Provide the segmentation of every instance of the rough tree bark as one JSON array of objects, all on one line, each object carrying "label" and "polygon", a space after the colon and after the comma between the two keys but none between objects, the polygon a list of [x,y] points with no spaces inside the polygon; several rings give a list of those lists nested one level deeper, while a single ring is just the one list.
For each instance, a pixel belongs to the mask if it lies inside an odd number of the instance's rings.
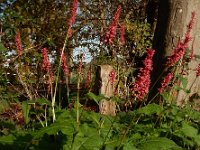
[{"label": "rough tree bark", "polygon": [[[196,19],[193,27],[191,35],[193,39],[191,40],[195,40],[193,45],[194,51],[194,55],[200,55],[200,35],[199,37],[200,29],[200,0],[189,0],[191,1],[183,0],[161,0],[159,4],[158,20],[157,25],[154,36],[153,47],[156,51],[154,58],[154,70],[152,76],[152,83],[155,82],[165,68],[163,64],[166,60],[166,56],[169,56],[174,48],[177,44],[178,40],[183,38],[186,31],[186,28],[191,16],[192,11],[195,11],[196,15]],[[189,99],[187,98],[194,96],[194,94],[200,95],[200,83],[197,79],[192,87],[192,85],[196,77],[196,72],[195,70],[200,60],[193,60],[189,65],[188,75],[187,76],[188,82],[187,89],[191,88],[191,92],[188,97],[184,91],[180,91],[174,96],[178,105],[181,105]],[[160,82],[157,82],[152,93],[155,95],[157,87],[158,87]],[[189,49],[191,49],[192,42],[189,43]]]},{"label": "rough tree bark", "polygon": [[99,105],[99,109],[100,113],[106,115],[115,116],[116,114],[116,103],[110,99],[109,98],[113,96],[114,94],[114,85],[111,84],[109,80],[110,80],[109,77],[110,72],[113,71],[113,67],[109,65],[101,65],[97,67],[96,78],[95,80],[94,91],[95,94],[102,94],[109,99],[109,100],[104,99],[100,101]]}]

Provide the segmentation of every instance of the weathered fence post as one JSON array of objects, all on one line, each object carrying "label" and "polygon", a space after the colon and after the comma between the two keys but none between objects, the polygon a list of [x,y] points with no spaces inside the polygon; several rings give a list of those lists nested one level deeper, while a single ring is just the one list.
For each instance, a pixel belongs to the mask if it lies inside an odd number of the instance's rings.
[{"label": "weathered fence post", "polygon": [[[99,65],[97,68],[96,74],[96,78],[94,88],[95,93],[98,94],[102,94],[106,97],[109,98],[114,95],[114,86],[110,81],[110,73],[114,70],[112,66],[108,65]],[[111,100],[108,100],[104,99],[100,101],[99,105],[99,109],[100,113],[106,115],[115,116],[116,114],[116,103]]]}]

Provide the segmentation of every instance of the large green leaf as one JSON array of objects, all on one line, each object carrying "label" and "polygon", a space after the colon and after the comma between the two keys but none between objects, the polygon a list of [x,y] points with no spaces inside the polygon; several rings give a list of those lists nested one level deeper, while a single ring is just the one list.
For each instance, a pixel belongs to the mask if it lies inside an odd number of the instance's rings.
[{"label": "large green leaf", "polygon": [[104,99],[105,97],[102,95],[95,95],[94,93],[90,92],[86,94],[86,98],[87,96],[88,98],[93,100],[99,105],[100,100]]},{"label": "large green leaf", "polygon": [[159,113],[163,110],[161,106],[156,104],[148,104],[148,105],[137,110],[139,111],[136,111],[140,114],[143,114],[150,115]]},{"label": "large green leaf", "polygon": [[85,124],[83,124],[79,127],[79,131],[75,138],[75,140],[73,144],[73,150],[99,150],[103,142],[103,140],[100,136],[97,129],[90,127],[89,124],[83,123]]},{"label": "large green leaf", "polygon": [[17,132],[13,132],[12,134],[5,136],[0,136],[0,149],[2,150],[6,149],[4,150],[11,149],[11,150],[18,149],[25,149],[31,144],[32,136],[30,133],[26,132],[19,131]]},{"label": "large green leaf", "polygon": [[53,135],[60,131],[64,133],[64,134],[71,135],[75,132],[74,129],[73,125],[68,121],[66,120],[61,121],[63,122],[56,122],[47,127],[45,127],[41,129],[35,133],[34,138],[37,139],[43,137],[44,134]]},{"label": "large green leaf", "polygon": [[180,131],[186,136],[192,138],[194,138],[198,133],[198,129],[197,129],[194,127],[185,122],[183,122],[182,127]]},{"label": "large green leaf", "polygon": [[0,136],[0,143],[4,145],[5,144],[13,144],[16,139],[17,138],[12,135],[7,135],[9,136]]},{"label": "large green leaf", "polygon": [[181,149],[176,143],[169,139],[164,137],[155,137],[157,138],[152,138],[147,140],[144,142],[140,143],[140,145],[138,147],[139,149],[144,150],[181,150]]},{"label": "large green leaf", "polygon": [[200,146],[200,134],[198,133],[198,129],[193,126],[188,124],[187,122],[183,122],[182,125],[182,129],[181,127],[180,133],[186,137],[186,138],[190,138],[187,140],[191,139],[190,142],[191,144],[190,145],[198,144],[196,145]]},{"label": "large green leaf", "polygon": [[126,143],[125,145],[124,143],[123,150],[139,150],[131,143]]}]

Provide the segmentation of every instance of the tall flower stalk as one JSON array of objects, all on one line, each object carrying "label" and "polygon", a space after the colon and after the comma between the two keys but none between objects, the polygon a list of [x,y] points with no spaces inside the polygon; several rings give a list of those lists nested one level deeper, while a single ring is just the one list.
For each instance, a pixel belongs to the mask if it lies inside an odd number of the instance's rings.
[{"label": "tall flower stalk", "polygon": [[61,65],[62,68],[65,76],[67,77],[69,74],[69,69],[67,61],[67,59],[64,52],[62,54],[62,49],[60,49],[60,53]]},{"label": "tall flower stalk", "polygon": [[68,38],[72,36],[72,27],[75,22],[75,18],[78,5],[78,0],[74,0],[73,3],[73,5],[71,11],[71,16],[69,20],[69,27],[67,32],[67,36]]},{"label": "tall flower stalk", "polygon": [[20,31],[18,28],[17,33],[15,36],[15,42],[17,50],[17,53],[18,57],[21,56],[22,52],[22,47],[21,38]]},{"label": "tall flower stalk", "polygon": [[50,62],[48,58],[48,52],[47,48],[44,48],[40,51],[42,51],[42,55],[43,59],[42,64],[42,68],[46,73],[47,71],[48,77],[49,75],[48,84],[48,92],[51,92],[51,95],[53,95],[52,85],[53,81],[53,74]]},{"label": "tall flower stalk", "polygon": [[[74,0],[73,3],[73,5],[71,11],[71,16],[68,23],[69,23],[69,27],[67,32],[66,37],[64,41],[63,47],[61,52],[61,56],[62,56],[67,43],[69,37],[70,38],[72,35],[72,30],[71,28],[75,22],[76,11],[78,6],[78,0]],[[52,99],[52,107],[53,119],[53,123],[56,119],[55,112],[55,107],[54,109],[55,104],[55,100],[56,96],[57,88],[59,77],[60,69],[62,61],[60,58],[58,69],[57,72],[57,76],[55,86],[54,95]]]},{"label": "tall flower stalk", "polygon": [[80,105],[79,102],[80,104],[80,88],[81,76],[82,72],[83,60],[83,54],[80,59],[80,61],[78,69],[78,74],[77,89],[77,97],[76,106],[77,120],[78,125],[80,122],[80,113],[79,109]]},{"label": "tall flower stalk", "polygon": [[170,73],[168,73],[166,77],[165,77],[161,83],[161,86],[158,90],[160,94],[163,93],[164,89],[165,90],[172,79],[174,75],[171,71]]},{"label": "tall flower stalk", "polygon": [[190,21],[187,27],[187,32],[186,30],[185,36],[183,42],[182,42],[179,40],[177,45],[175,49],[172,52],[171,57],[170,55],[167,59],[166,65],[168,68],[172,66],[182,58],[185,53],[185,52],[188,47],[188,43],[191,41],[192,37],[190,35],[194,22],[195,18],[195,12],[192,12],[192,16]]},{"label": "tall flower stalk", "polygon": [[132,92],[133,90],[133,94],[139,101],[143,100],[146,95],[149,91],[150,84],[151,82],[150,78],[150,74],[153,68],[153,64],[152,59],[155,52],[156,51],[152,49],[148,49],[147,51],[147,55],[143,63],[144,65],[144,67],[140,69],[135,81],[136,81],[133,85]]},{"label": "tall flower stalk", "polygon": [[110,25],[109,26],[108,31],[106,33],[105,40],[104,38],[104,43],[112,45],[110,44],[112,44],[114,39],[116,35],[117,26],[118,24],[121,10],[121,6],[119,5],[116,11],[115,16],[114,16],[112,21]]},{"label": "tall flower stalk", "polygon": [[69,100],[69,68],[68,64],[67,59],[64,52],[62,54],[62,49],[60,49],[60,53],[61,65],[65,78],[66,85],[67,91],[67,97],[68,105],[70,103]]}]

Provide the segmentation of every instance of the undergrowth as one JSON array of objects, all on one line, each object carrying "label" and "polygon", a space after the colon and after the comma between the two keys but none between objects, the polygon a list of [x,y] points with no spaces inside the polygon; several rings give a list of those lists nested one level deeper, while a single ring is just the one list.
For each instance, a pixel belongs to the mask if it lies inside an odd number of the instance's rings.
[{"label": "undergrowth", "polygon": [[30,122],[23,126],[18,126],[9,121],[1,120],[1,132],[0,143],[1,149],[51,149],[94,150],[107,150],[111,149],[130,150],[136,149],[149,150],[171,149],[175,150],[182,149],[196,149],[200,148],[199,122],[200,118],[200,113],[188,106],[181,108],[172,104],[163,106],[152,103],[133,111],[123,112],[119,112],[116,117],[105,116],[95,112],[80,110],[80,124],[77,124],[76,119],[76,110],[72,109],[56,111],[57,120],[53,123],[48,119],[49,125],[46,127],[42,127],[41,124]]}]

